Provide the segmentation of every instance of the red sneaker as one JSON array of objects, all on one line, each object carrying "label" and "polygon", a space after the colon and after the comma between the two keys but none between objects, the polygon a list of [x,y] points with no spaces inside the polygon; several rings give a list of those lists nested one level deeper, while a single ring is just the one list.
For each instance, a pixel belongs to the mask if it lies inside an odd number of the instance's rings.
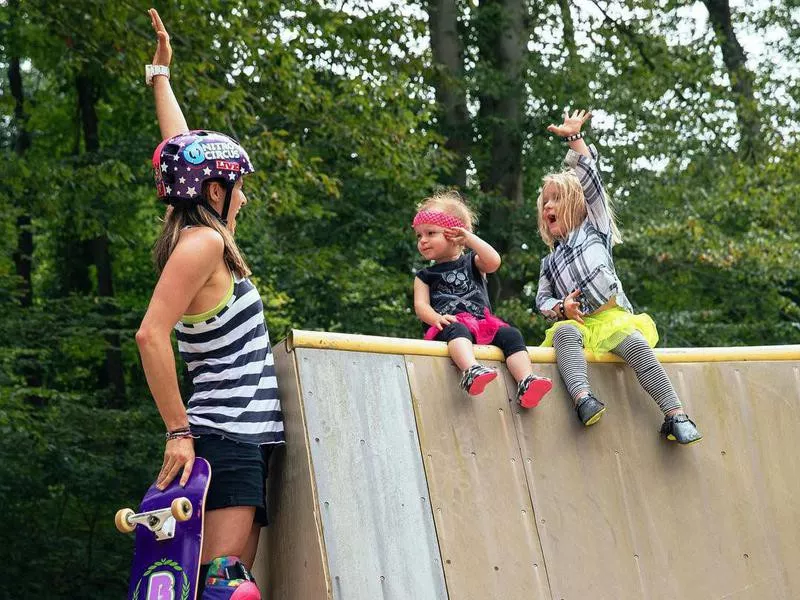
[{"label": "red sneaker", "polygon": [[478,395],[482,393],[487,385],[496,378],[498,374],[496,370],[485,367],[479,364],[476,364],[463,372],[460,386],[470,395]]},{"label": "red sneaker", "polygon": [[534,375],[530,375],[519,383],[517,401],[524,408],[532,408],[537,406],[541,400],[552,388],[552,382],[549,378],[537,377]]}]

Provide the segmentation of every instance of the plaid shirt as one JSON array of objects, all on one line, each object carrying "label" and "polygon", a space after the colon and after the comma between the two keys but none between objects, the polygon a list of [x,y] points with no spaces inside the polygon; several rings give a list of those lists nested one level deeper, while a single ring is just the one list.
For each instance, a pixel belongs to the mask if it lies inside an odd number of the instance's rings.
[{"label": "plaid shirt", "polygon": [[615,271],[612,254],[612,230],[601,179],[597,166],[598,153],[595,147],[590,145],[591,159],[570,149],[564,160],[564,165],[575,170],[583,188],[587,209],[587,217],[581,225],[555,244],[553,251],[542,260],[536,302],[537,309],[548,319],[558,318],[553,308],[574,290],[578,289],[582,292],[577,297],[581,305],[581,311],[586,314],[592,313],[615,296],[617,305],[632,313],[633,309],[623,290],[622,285]]}]

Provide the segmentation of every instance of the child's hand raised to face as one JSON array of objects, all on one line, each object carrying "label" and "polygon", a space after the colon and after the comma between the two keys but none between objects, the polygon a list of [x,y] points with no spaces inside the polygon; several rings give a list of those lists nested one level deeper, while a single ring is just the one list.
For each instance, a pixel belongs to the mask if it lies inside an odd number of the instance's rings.
[{"label": "child's hand raised to face", "polygon": [[459,227],[452,227],[444,229],[443,234],[447,240],[463,246],[467,244],[467,239],[470,233],[469,231],[463,228]]},{"label": "child's hand raised to face", "polygon": [[592,115],[591,112],[584,110],[574,110],[571,116],[566,108],[564,114],[564,121],[562,125],[556,125],[552,124],[547,127],[548,131],[560,137],[567,137],[579,133],[584,123],[590,119]]}]

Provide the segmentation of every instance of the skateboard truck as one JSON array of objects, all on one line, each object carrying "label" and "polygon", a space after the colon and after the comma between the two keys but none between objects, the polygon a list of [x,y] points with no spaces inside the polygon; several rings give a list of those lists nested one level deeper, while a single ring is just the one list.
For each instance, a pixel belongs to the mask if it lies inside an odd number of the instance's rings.
[{"label": "skateboard truck", "polygon": [[186,521],[192,516],[193,510],[190,500],[184,496],[174,499],[169,507],[138,513],[129,508],[120,509],[115,516],[115,524],[118,530],[123,533],[133,532],[138,525],[144,526],[154,533],[157,540],[161,541],[174,538],[176,523]]}]

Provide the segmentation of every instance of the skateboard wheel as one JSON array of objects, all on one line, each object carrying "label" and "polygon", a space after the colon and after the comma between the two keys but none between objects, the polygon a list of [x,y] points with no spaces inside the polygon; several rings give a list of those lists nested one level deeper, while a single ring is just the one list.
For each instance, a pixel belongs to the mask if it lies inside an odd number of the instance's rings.
[{"label": "skateboard wheel", "polygon": [[176,520],[180,522],[188,520],[192,515],[193,510],[192,505],[189,499],[185,497],[174,498],[171,504],[171,513]]},{"label": "skateboard wheel", "polygon": [[118,510],[115,516],[115,525],[119,532],[126,533],[130,533],[134,531],[136,524],[129,521],[129,518],[135,514],[134,511],[129,508],[125,508]]}]

